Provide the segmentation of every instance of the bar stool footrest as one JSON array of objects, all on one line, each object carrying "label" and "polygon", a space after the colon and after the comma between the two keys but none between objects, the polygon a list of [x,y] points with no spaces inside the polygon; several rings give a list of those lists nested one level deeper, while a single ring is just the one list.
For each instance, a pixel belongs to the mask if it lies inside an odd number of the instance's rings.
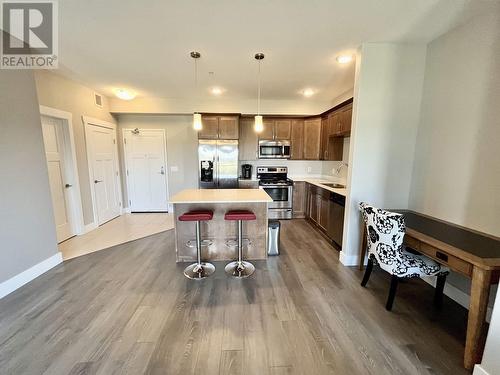
[{"label": "bar stool footrest", "polygon": [[[196,239],[191,239],[193,240],[188,240],[185,245],[187,247],[192,248],[196,248],[197,244],[196,243]],[[213,245],[213,241],[212,240],[204,239],[205,240],[201,240],[201,246],[204,247],[210,246]]]},{"label": "bar stool footrest", "polygon": [[[236,239],[229,239],[225,241],[225,245],[228,247],[237,247],[238,245],[238,240]],[[242,241],[243,246],[248,246],[252,244],[252,242],[247,238],[243,238]]]}]

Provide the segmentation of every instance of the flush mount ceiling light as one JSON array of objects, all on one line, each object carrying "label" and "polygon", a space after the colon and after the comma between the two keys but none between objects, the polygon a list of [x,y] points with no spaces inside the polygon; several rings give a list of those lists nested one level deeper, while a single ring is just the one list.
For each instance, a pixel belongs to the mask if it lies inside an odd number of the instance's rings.
[{"label": "flush mount ceiling light", "polygon": [[223,89],[219,87],[212,87],[210,91],[213,95],[217,95],[217,96],[222,94],[223,93]]},{"label": "flush mount ceiling light", "polygon": [[310,88],[307,88],[302,91],[302,95],[307,98],[308,98],[314,95],[315,93],[315,91],[314,90]]},{"label": "flush mount ceiling light", "polygon": [[260,107],[261,85],[261,62],[264,58],[264,54],[262,53],[258,53],[254,56],[258,63],[258,87],[257,114],[255,118],[254,128],[255,132],[259,133],[263,131],[263,119],[261,115],[260,114]]},{"label": "flush mount ceiling light", "polygon": [[353,60],[353,56],[351,55],[340,55],[336,57],[336,61],[340,64],[346,64],[352,61]]},{"label": "flush mount ceiling light", "polygon": [[[194,60],[194,77],[195,91],[197,95],[198,93],[198,78],[197,61],[201,56],[202,55],[198,52],[194,51],[190,53],[190,55]],[[193,117],[193,127],[196,131],[200,131],[202,129],[202,125],[201,114],[196,112],[194,112]]]},{"label": "flush mount ceiling light", "polygon": [[136,96],[137,95],[133,92],[132,91],[121,88],[119,88],[114,90],[115,95],[120,99],[125,100],[131,100],[135,98]]}]

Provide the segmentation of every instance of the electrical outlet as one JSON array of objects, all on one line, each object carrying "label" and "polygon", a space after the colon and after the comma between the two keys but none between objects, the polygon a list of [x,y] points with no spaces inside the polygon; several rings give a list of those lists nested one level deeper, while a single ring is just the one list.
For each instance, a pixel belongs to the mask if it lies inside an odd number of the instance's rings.
[{"label": "electrical outlet", "polygon": [[307,173],[311,173],[312,172],[312,168],[311,167],[307,167]]}]

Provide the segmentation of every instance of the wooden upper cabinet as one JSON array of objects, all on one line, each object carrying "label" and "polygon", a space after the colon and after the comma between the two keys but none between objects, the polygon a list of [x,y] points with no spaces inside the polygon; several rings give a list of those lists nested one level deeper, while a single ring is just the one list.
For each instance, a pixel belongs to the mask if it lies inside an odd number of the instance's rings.
[{"label": "wooden upper cabinet", "polygon": [[249,118],[245,117],[240,120],[240,128],[239,155],[239,160],[250,161],[258,159],[258,138],[257,134],[254,130],[254,118]]},{"label": "wooden upper cabinet", "polygon": [[198,139],[226,139],[231,140],[239,138],[239,116],[226,116],[206,115],[202,115],[202,129],[198,133]]},{"label": "wooden upper cabinet", "polygon": [[350,135],[351,128],[352,122],[352,103],[344,108],[340,115],[341,117],[342,131],[343,135]]},{"label": "wooden upper cabinet", "polygon": [[259,134],[259,138],[263,140],[286,140],[290,139],[291,135],[291,119],[281,119],[263,118],[263,131]]},{"label": "wooden upper cabinet", "polygon": [[321,130],[320,151],[320,159],[324,161],[327,157],[328,142],[329,136],[329,123],[328,118],[324,117],[325,118],[321,118]]},{"label": "wooden upper cabinet", "polygon": [[198,138],[203,139],[218,139],[218,125],[219,121],[218,116],[202,116],[202,128],[198,133]]},{"label": "wooden upper cabinet", "polygon": [[304,120],[299,119],[295,119],[291,121],[291,159],[300,160],[304,159]]},{"label": "wooden upper cabinet", "polygon": [[322,123],[321,118],[316,118],[308,119],[304,121],[304,159],[309,160],[320,160],[321,133],[321,127]]},{"label": "wooden upper cabinet", "polygon": [[291,128],[292,120],[288,119],[278,119],[275,121],[274,128],[274,139],[279,140],[289,140],[291,137]]},{"label": "wooden upper cabinet", "polygon": [[234,140],[239,138],[239,120],[238,116],[219,116],[219,139],[223,139]]},{"label": "wooden upper cabinet", "polygon": [[259,138],[262,139],[266,140],[270,140],[274,139],[274,127],[275,121],[271,119],[268,119],[264,118],[263,121],[263,131],[259,134]]}]

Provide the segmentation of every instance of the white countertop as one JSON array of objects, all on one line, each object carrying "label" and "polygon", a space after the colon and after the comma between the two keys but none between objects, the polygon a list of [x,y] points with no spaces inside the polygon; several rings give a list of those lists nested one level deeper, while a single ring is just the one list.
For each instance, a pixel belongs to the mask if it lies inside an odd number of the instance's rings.
[{"label": "white countertop", "polygon": [[306,182],[319,187],[326,190],[336,193],[345,197],[347,194],[347,188],[334,188],[327,186],[324,185],[324,183],[341,183],[327,179],[307,178],[296,177],[291,179],[294,181],[301,181]]},{"label": "white countertop", "polygon": [[272,202],[272,198],[264,191],[260,189],[186,189],[176,194],[170,199],[170,203],[174,204],[179,203],[225,203],[246,202],[255,203],[259,202],[266,203]]}]

